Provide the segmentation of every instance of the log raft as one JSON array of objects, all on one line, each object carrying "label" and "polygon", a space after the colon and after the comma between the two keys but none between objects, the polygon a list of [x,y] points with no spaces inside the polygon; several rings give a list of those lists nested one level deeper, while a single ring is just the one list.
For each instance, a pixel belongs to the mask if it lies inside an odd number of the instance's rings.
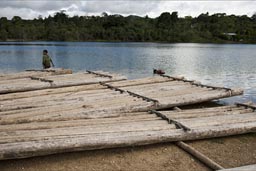
[{"label": "log raft", "polygon": [[196,84],[183,78],[157,76],[132,80],[127,80],[122,76],[99,71],[89,71],[82,73],[68,74],[24,77],[15,79],[0,80],[0,117],[0,160],[38,156],[63,152],[109,148],[150,144],[162,142],[181,141],[216,137],[239,134],[255,131],[256,116],[255,111],[252,107],[237,105],[212,108],[175,111],[163,111],[163,109],[238,95],[242,94],[242,90],[215,87]]},{"label": "log raft", "polygon": [[111,74],[104,72],[100,71],[92,73],[92,72],[79,73],[69,74],[71,72],[68,70],[44,70],[40,71],[26,71],[20,75],[16,74],[4,76],[0,81],[0,94],[6,94],[11,93],[24,92],[38,90],[56,88],[67,87],[93,84],[101,82],[118,81],[127,79],[125,77],[115,74]]},{"label": "log raft", "polygon": [[[51,154],[70,151],[88,150],[119,147],[142,145],[164,142],[182,141],[218,137],[240,134],[256,131],[256,115],[255,111],[246,109],[239,106],[226,106],[224,107],[217,107],[197,109],[190,109],[179,111],[160,111],[167,117],[172,116],[176,116],[181,124],[189,126],[190,130],[186,131],[176,128],[175,124],[171,124],[156,115],[145,112],[120,113],[114,116],[110,113],[103,118],[87,119],[78,119],[74,116],[67,120],[62,120],[61,116],[57,117],[52,117],[51,120],[40,120],[35,122],[6,124],[0,126],[0,160],[6,159],[21,158]],[[186,120],[186,124],[183,120],[179,113],[186,113],[190,115],[191,121]],[[234,115],[237,120],[222,119],[226,116],[231,116]],[[202,117],[202,112],[206,113],[211,112],[211,116]],[[238,110],[241,114],[236,114]],[[204,117],[204,122],[200,120]],[[207,124],[204,123],[208,119]],[[215,111],[218,114],[214,115]]]},{"label": "log raft", "polygon": [[30,69],[23,72],[15,73],[6,74],[2,74],[0,75],[1,81],[6,80],[11,80],[24,78],[28,78],[32,76],[37,77],[35,76],[40,77],[54,75],[71,74],[72,74],[72,70],[68,69],[57,68],[53,69],[46,69],[42,70],[34,69]]}]

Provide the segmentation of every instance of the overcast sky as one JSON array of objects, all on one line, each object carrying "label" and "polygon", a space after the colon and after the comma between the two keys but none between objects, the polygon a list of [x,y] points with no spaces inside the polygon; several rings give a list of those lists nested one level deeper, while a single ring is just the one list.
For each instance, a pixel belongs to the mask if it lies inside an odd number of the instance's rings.
[{"label": "overcast sky", "polygon": [[179,17],[189,16],[189,15],[194,17],[200,15],[198,14],[209,12],[210,14],[217,13],[223,13],[239,15],[245,15],[252,16],[256,11],[256,0],[244,1],[214,0],[216,1],[202,0],[196,1],[192,0],[188,1],[175,0],[177,1],[167,0],[89,0],[85,1],[57,0],[58,1],[50,0],[24,0],[20,1],[12,0],[4,1],[6,0],[0,0],[0,17],[7,17],[10,19],[14,16],[20,16],[25,19],[30,19],[37,18],[40,14],[44,17],[51,15],[61,10],[66,10],[66,13],[71,16],[76,15],[99,15],[103,12],[107,12],[109,14],[134,15],[155,17],[159,16],[163,12],[169,12],[178,11]]}]

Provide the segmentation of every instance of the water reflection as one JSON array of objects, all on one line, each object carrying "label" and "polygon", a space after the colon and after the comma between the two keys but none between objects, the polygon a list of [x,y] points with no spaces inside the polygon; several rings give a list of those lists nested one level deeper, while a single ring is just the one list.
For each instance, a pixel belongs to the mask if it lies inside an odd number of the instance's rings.
[{"label": "water reflection", "polygon": [[256,102],[256,72],[255,68],[256,64],[256,45],[229,45],[207,44],[170,44],[148,43],[119,43],[63,42],[18,42],[12,43],[0,42],[0,72],[16,72],[31,68],[42,68],[41,62],[42,58],[42,50],[47,49],[54,62],[57,67],[70,68],[75,71],[96,70],[103,70],[113,72],[117,72],[126,75],[129,79],[151,76],[153,68],[160,68],[166,71],[170,75],[182,75],[189,79],[195,79],[207,84],[230,87],[242,87],[245,91],[244,95],[240,97],[231,98],[225,101],[239,100],[246,101],[250,100]]}]

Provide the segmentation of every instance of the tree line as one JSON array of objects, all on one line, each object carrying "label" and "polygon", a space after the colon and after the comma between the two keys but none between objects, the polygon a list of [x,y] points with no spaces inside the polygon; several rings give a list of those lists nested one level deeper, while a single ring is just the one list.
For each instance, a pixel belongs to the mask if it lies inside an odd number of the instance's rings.
[{"label": "tree line", "polygon": [[109,15],[105,12],[98,16],[68,16],[63,10],[52,15],[45,18],[40,17],[34,19],[28,20],[23,19],[19,16],[15,16],[9,20],[5,17],[0,17],[0,40],[3,41],[104,41],[149,42],[168,42],[172,43],[181,42],[212,43],[256,43],[256,14],[250,17],[246,15],[239,16],[233,15],[227,15],[224,13],[218,13],[211,15],[208,13],[201,14],[197,17],[185,16],[187,17],[179,17],[177,12],[164,12],[159,17],[151,18],[147,16],[143,17],[131,15],[130,16],[114,15]]}]

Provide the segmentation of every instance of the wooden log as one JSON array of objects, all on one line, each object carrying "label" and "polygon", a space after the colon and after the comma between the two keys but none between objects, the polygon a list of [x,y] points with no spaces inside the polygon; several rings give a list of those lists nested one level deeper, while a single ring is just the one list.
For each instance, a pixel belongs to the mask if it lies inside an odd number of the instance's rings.
[{"label": "wooden log", "polygon": [[[34,103],[38,103],[42,104],[39,102],[42,101],[42,102],[47,100],[47,103],[53,103],[49,101],[58,101],[60,100],[56,98],[61,98],[65,97],[65,100],[77,98],[84,98],[81,96],[86,96],[86,99],[89,99],[87,98],[96,96],[95,97],[99,95],[100,96],[104,96],[104,94],[108,96],[110,96],[105,93],[119,94],[119,92],[117,92],[109,90],[97,90],[93,91],[83,91],[77,92],[73,94],[68,93],[64,93],[56,95],[48,96],[49,95],[42,96],[38,99],[38,97],[31,97],[30,100]],[[2,105],[9,104],[13,105],[14,102],[17,105],[20,103],[18,102],[27,103],[25,98],[19,100],[15,100],[15,102],[13,99],[9,101],[2,102]],[[72,97],[67,97],[68,94],[68,96],[72,95]],[[91,96],[88,96],[88,94],[91,94]]]},{"label": "wooden log", "polygon": [[49,107],[60,106],[58,107],[65,106],[68,102],[69,106],[73,104],[79,107],[86,106],[91,108],[95,108],[100,107],[106,105],[115,105],[115,103],[119,103],[122,104],[127,103],[127,105],[135,103],[140,99],[135,98],[126,94],[121,94],[117,92],[110,91],[111,93],[112,94],[107,94],[108,96],[93,96],[90,98],[89,96],[73,98],[71,95],[71,99],[67,98],[68,99],[62,98],[64,99],[54,99],[46,101],[42,100],[38,101],[39,100],[32,101],[29,99],[23,99],[23,101],[19,101],[15,106],[11,104],[16,102],[12,101],[10,102],[12,103],[0,103],[4,106],[0,109],[2,112],[5,111],[16,110],[32,108]]},{"label": "wooden log", "polygon": [[[174,90],[180,87],[180,86],[182,87],[186,86],[187,87],[194,87],[189,84],[184,83],[182,82],[172,81],[166,80],[168,81],[155,82],[155,81],[150,83],[137,85],[136,86],[132,85],[121,86],[117,84],[121,84],[121,82],[117,83],[115,83],[117,85],[113,87],[121,87],[126,90],[136,92],[134,93],[139,93],[142,89],[142,91],[146,91],[150,90],[151,91],[159,89],[164,90]],[[109,83],[110,85],[115,84],[113,83]]]},{"label": "wooden log", "polygon": [[68,103],[72,104],[72,101],[77,102],[82,102],[86,100],[86,102],[91,101],[89,100],[96,102],[96,100],[100,100],[103,101],[108,99],[120,97],[124,97],[125,96],[117,92],[109,90],[105,89],[107,90],[96,92],[95,93],[90,91],[84,92],[85,93],[81,92],[71,94],[69,93],[65,94],[48,96],[49,95],[43,96],[42,95],[39,99],[38,97],[26,98],[16,100],[12,100],[0,102],[3,107],[0,109],[3,111],[8,108],[15,108],[25,106],[35,106],[33,107],[47,106],[47,105],[51,106],[55,104]]},{"label": "wooden log", "polygon": [[52,104],[58,102],[65,101],[67,102],[71,100],[75,100],[79,99],[79,101],[83,101],[83,99],[86,99],[86,101],[95,100],[99,100],[104,101],[100,99],[108,99],[115,98],[115,96],[125,97],[130,95],[128,93],[124,94],[121,94],[118,92],[107,89],[103,89],[105,90],[99,90],[93,91],[95,90],[87,91],[83,91],[71,93],[67,93],[52,95],[50,96],[46,95],[41,97],[40,99],[37,97],[23,98],[23,99],[4,101],[0,103],[4,106],[7,106],[14,103],[15,101],[16,106],[23,105],[21,104],[26,104],[26,101],[30,101],[33,103],[37,104],[38,102],[42,102],[46,100],[48,100],[46,103]]},{"label": "wooden log", "polygon": [[[13,106],[11,105],[9,109],[8,108],[8,106],[4,108],[2,108],[2,112],[4,110],[14,109],[30,108],[37,107],[32,105],[18,106]],[[99,107],[103,105],[101,104],[103,104],[107,105],[105,104],[111,105],[113,103],[114,105],[113,101],[109,100],[107,100],[107,101],[103,103],[104,102],[99,103],[98,105]],[[45,107],[50,106],[56,106],[56,108],[59,104],[59,106],[63,104],[63,103],[67,103],[69,101],[64,101],[61,103],[57,103],[57,106],[56,104],[52,105],[53,104],[45,105],[44,105]],[[178,99],[179,100],[183,101],[184,102],[182,103],[190,103],[190,99],[182,99]],[[151,109],[157,108],[155,107],[159,108],[160,105],[160,108],[162,104],[158,104],[158,106],[151,106]],[[145,109],[149,109],[150,111],[150,108],[147,107],[147,108],[136,109],[136,110],[145,111]],[[120,101],[117,99],[115,103],[119,103]],[[76,104],[77,104],[77,100],[79,101],[80,99],[75,99]],[[128,102],[126,103],[131,103],[132,101],[126,101]],[[93,100],[90,102],[95,103],[95,101]],[[213,93],[211,94],[215,96],[215,93]],[[37,101],[35,105],[38,105],[38,103]],[[209,95],[207,94],[203,94],[207,97],[206,95]],[[82,107],[82,103],[78,103],[81,105]],[[176,104],[177,103],[177,99],[176,98]],[[174,101],[175,99],[173,100],[170,101]],[[189,95],[190,97],[192,96],[190,95]],[[201,95],[200,99],[202,97]],[[128,100],[130,98],[126,99]],[[85,104],[88,105],[88,104],[89,103]],[[174,105],[172,104],[171,104],[169,105]],[[96,108],[96,106],[93,107]],[[185,100],[185,102],[184,101],[182,100]],[[196,95],[198,95],[197,93]],[[131,99],[133,99],[132,97]],[[11,104],[13,103],[9,103]]]},{"label": "wooden log", "polygon": [[156,77],[150,77],[142,78],[131,80],[126,80],[118,82],[108,83],[111,85],[117,87],[118,87],[135,86],[148,84],[157,83],[165,82],[169,81],[173,81],[173,79],[163,78],[158,76]]},{"label": "wooden log", "polygon": [[[146,96],[150,98],[158,99],[162,99],[174,97],[177,98],[179,97],[188,95],[196,93],[203,93],[203,92],[207,93],[209,92],[210,94],[210,91],[206,89],[198,88],[185,88],[184,86],[184,89],[169,91],[161,91],[161,90],[157,92],[150,92],[146,94],[146,92],[144,96]],[[143,92],[142,96],[144,94]]]},{"label": "wooden log", "polygon": [[247,113],[245,114],[235,114],[231,115],[215,116],[199,118],[181,119],[175,119],[179,122],[193,129],[198,127],[202,127],[215,126],[226,124],[240,123],[244,123],[246,124],[248,122],[256,121],[256,113]]},{"label": "wooden log", "polygon": [[41,82],[36,80],[32,80],[29,78],[28,78],[23,82],[22,82],[11,84],[10,83],[6,84],[1,84],[0,91],[0,95],[3,94],[19,92],[23,92],[28,91],[38,90],[48,88],[52,87],[51,86],[51,84],[46,82]]},{"label": "wooden log", "polygon": [[56,81],[63,81],[75,79],[81,78],[86,79],[99,78],[93,75],[80,72],[77,73],[75,73],[67,75],[52,75],[40,77],[38,78],[47,79],[48,79]]},{"label": "wooden log", "polygon": [[[214,100],[216,99],[228,97],[237,95],[241,95],[243,92],[243,91],[239,89],[236,89],[232,91],[232,93],[229,92],[224,90],[213,90],[206,93],[204,92],[197,93],[197,92],[190,94],[185,95],[178,97],[173,97],[169,98],[169,97],[159,99],[161,98],[156,98],[160,103],[158,104],[157,109],[162,109],[174,107],[179,106],[183,106],[185,105],[198,103],[208,101]],[[170,103],[171,102],[173,103]]]},{"label": "wooden log", "polygon": [[118,78],[118,79],[122,80],[126,80],[126,77],[114,74],[110,75],[111,77],[112,78],[106,77],[100,77],[96,75],[92,74],[82,73],[83,72],[79,72],[77,73],[66,75],[57,75],[59,76],[53,75],[43,77],[39,77],[45,79],[54,80],[56,82],[72,80],[72,81],[74,80],[75,81],[79,79],[80,77],[80,80],[95,79],[102,79],[104,78],[108,80],[114,80]]},{"label": "wooden log", "polygon": [[44,72],[48,73],[49,71],[49,73],[60,74],[72,74],[72,70],[70,69],[56,68],[53,69],[51,68],[47,69],[30,69],[24,70],[28,72],[29,71],[40,72]]},{"label": "wooden log", "polygon": [[209,158],[192,147],[185,143],[181,141],[179,141],[175,143],[176,145],[185,151],[193,156],[208,167],[214,170],[224,169],[223,167]]},{"label": "wooden log", "polygon": [[100,125],[102,124],[95,125],[81,126],[72,127],[72,129],[64,127],[64,128],[45,129],[39,130],[22,130],[12,131],[0,132],[0,144],[7,143],[21,142],[28,141],[38,141],[48,139],[48,138],[76,136],[77,134],[78,136],[85,135],[89,135],[93,136],[96,134],[116,133],[136,132],[144,131],[148,130],[152,131],[157,130],[169,130],[176,129],[174,125],[167,124],[162,120],[153,120],[149,121],[146,121],[126,123],[122,123],[116,124],[117,123],[109,124]]},{"label": "wooden log", "polygon": [[228,111],[230,110],[224,111],[218,111],[218,110],[210,112],[204,111],[206,112],[201,111],[203,112],[193,113],[186,113],[182,114],[178,113],[173,113],[169,114],[169,112],[162,112],[162,113],[171,118],[176,119],[184,119],[197,118],[199,119],[205,117],[217,116],[226,115],[243,114],[254,112],[250,109],[238,109],[236,110]]},{"label": "wooden log", "polygon": [[[83,91],[97,89],[105,89],[107,88],[103,86],[98,84],[93,84],[89,85],[86,85],[74,86],[59,88],[38,90],[30,92],[13,93],[11,94],[1,95],[0,97],[0,101],[7,100],[22,98],[26,98],[29,97],[47,95],[56,94],[67,93]],[[107,83],[115,86],[121,87],[130,86],[134,86],[144,84],[150,84],[156,82],[164,82],[168,81],[168,79],[164,79],[161,77],[150,77],[148,78],[140,79],[125,81],[121,81],[118,83],[120,81],[115,82]]]},{"label": "wooden log", "polygon": [[0,160],[19,158],[24,158],[52,154],[63,152],[75,151],[88,150],[110,148],[140,145],[152,144],[162,142],[182,141],[187,140],[192,140],[210,138],[241,134],[256,131],[256,123],[254,122],[245,124],[239,124],[225,125],[217,127],[210,127],[202,129],[193,130],[188,132],[185,132],[181,130],[176,130],[142,131],[136,132],[118,133],[100,134],[80,136],[73,136],[61,138],[62,137],[54,137],[44,140],[36,141],[32,141],[16,143],[0,144]]},{"label": "wooden log", "polygon": [[14,79],[27,78],[31,76],[38,76],[55,75],[68,74],[72,74],[72,70],[68,69],[56,68],[58,69],[54,69],[38,70],[28,70],[23,72],[8,74],[1,75],[1,81],[4,80],[10,80]]},{"label": "wooden log", "polygon": [[170,114],[173,114],[183,115],[190,114],[205,113],[209,113],[219,111],[225,112],[226,111],[230,111],[243,110],[246,108],[242,107],[237,107],[234,105],[231,105],[227,106],[222,106],[210,107],[204,108],[206,107],[201,108],[191,109],[187,109],[176,111],[178,110],[163,111],[164,113],[172,115]]},{"label": "wooden log", "polygon": [[74,93],[82,91],[94,90],[98,89],[98,90],[102,89],[106,89],[107,88],[97,83],[95,84],[87,85],[75,86],[59,88],[51,89],[38,90],[26,92],[17,93],[5,94],[0,96],[0,101],[12,100],[24,98],[35,97],[49,95],[59,94],[63,94]]},{"label": "wooden log", "polygon": [[30,123],[16,124],[0,125],[0,131],[6,131],[25,130],[32,130],[45,129],[49,129],[67,127],[71,127],[89,125],[101,125],[119,123],[129,123],[145,121],[156,120],[161,120],[161,119],[154,115],[150,115],[147,113],[139,115],[117,116],[112,118],[86,119],[69,120],[65,121],[59,121],[41,122],[34,122]]},{"label": "wooden log", "polygon": [[124,112],[125,113],[136,112],[147,111],[151,109],[153,105],[150,103],[144,102],[146,103],[141,103],[127,106],[126,104],[113,107],[113,106],[106,107],[87,109],[75,111],[63,111],[55,112],[43,111],[39,114],[33,111],[30,113],[24,113],[18,114],[18,118],[17,116],[2,116],[0,122],[1,124],[22,123],[26,123],[35,121],[39,122],[44,121],[59,120],[80,119],[85,119],[102,118],[113,117],[122,116]]},{"label": "wooden log", "polygon": [[[48,111],[47,108],[49,109],[53,109],[54,108],[58,110],[56,111],[64,110],[68,110],[72,109],[81,108],[84,110],[89,109],[98,108],[117,105],[117,106],[121,105],[125,105],[129,106],[130,105],[136,104],[147,103],[139,98],[135,98],[126,94],[122,94],[120,97],[118,93],[116,96],[117,97],[119,98],[115,98],[115,96],[108,96],[103,97],[99,96],[97,99],[93,98],[89,98],[85,101],[83,97],[83,99],[77,98],[67,101],[60,100],[60,102],[57,101],[53,103],[49,103],[37,104],[40,102],[34,103],[33,104],[30,100],[25,103],[24,103],[17,105],[6,105],[1,108],[2,112],[0,112],[0,116],[9,115],[10,115],[22,112],[37,111],[39,108]],[[68,103],[70,104],[68,105],[64,105]],[[32,103],[30,104],[26,104],[28,103]]]},{"label": "wooden log", "polygon": [[[8,82],[7,84],[3,84],[0,88],[0,94],[14,93],[19,92],[38,90],[50,88],[55,88],[66,87],[83,85],[94,84],[100,82],[106,82],[113,81],[124,80],[124,77],[113,77],[112,79],[99,77],[92,77],[88,79],[85,75],[85,74],[71,74],[67,75],[54,76],[44,77],[39,77],[46,80],[53,80],[52,84],[41,82],[36,80],[32,80],[28,78],[23,80],[22,82],[16,82],[15,84],[11,84],[11,86]],[[63,80],[50,79],[54,77],[58,78],[61,77],[67,78]],[[72,78],[75,77],[77,78]]]}]

